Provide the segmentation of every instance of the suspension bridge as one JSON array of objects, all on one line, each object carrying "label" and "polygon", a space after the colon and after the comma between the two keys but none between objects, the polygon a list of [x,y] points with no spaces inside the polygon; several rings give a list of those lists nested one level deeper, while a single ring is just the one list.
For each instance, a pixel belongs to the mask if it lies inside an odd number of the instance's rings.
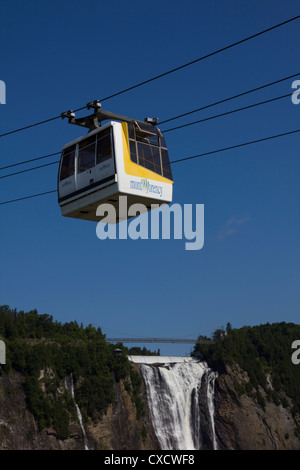
[{"label": "suspension bridge", "polygon": [[[195,344],[198,340],[199,339],[181,338],[157,338],[153,337],[151,338],[106,338],[106,341],[112,343],[164,343],[191,344]],[[211,343],[211,341],[209,340],[202,340],[199,342],[204,343]]]}]

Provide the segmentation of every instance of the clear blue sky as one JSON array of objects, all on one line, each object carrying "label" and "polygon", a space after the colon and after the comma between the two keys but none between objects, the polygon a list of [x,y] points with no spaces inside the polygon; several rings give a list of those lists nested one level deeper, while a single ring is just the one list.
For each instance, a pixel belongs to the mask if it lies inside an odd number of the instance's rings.
[{"label": "clear blue sky", "polygon": [[[184,240],[99,240],[96,235],[96,223],[62,218],[55,194],[1,206],[1,304],[26,311],[35,308],[61,322],[76,321],[97,326],[108,336],[196,337],[200,334],[208,335],[230,321],[233,327],[283,321],[299,323],[299,245],[300,235],[299,212],[299,133],[289,136],[173,165],[174,201],[181,204],[205,204],[205,244],[201,251],[185,251]],[[299,1],[255,0],[250,2],[227,0],[142,2],[135,0],[109,2],[99,1],[11,1],[1,3],[1,78],[7,85],[7,103],[0,106],[0,134],[57,115],[63,111],[80,107],[94,99],[100,99],[284,21],[299,14]],[[300,19],[262,36],[103,103],[103,109],[144,120],[145,116],[158,116],[160,121],[236,94],[299,72]],[[165,134],[171,160],[177,159],[281,133],[299,129],[300,106],[286,99]],[[82,135],[82,129],[59,119],[50,123],[0,138],[1,166],[59,151],[64,144]],[[57,164],[39,170],[0,180],[1,202],[50,190],[56,188]],[[161,130],[292,92],[292,79],[236,100],[161,126]],[[153,345],[153,350],[160,346],[161,354],[184,354],[190,352],[191,346]],[[35,164],[0,172],[0,176]],[[55,161],[58,157],[36,163]]]}]

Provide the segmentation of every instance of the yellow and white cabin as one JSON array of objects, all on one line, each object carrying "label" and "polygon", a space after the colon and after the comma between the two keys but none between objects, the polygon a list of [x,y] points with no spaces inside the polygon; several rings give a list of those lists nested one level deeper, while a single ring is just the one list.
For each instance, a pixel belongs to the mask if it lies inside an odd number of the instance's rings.
[{"label": "yellow and white cabin", "polygon": [[110,121],[102,126],[71,142],[63,147],[59,168],[58,181],[58,201],[63,216],[71,217],[84,220],[99,221],[99,216],[96,215],[97,208],[100,204],[107,203],[112,204],[116,211],[116,222],[123,220],[124,216],[119,214],[119,196],[127,196],[127,206],[137,203],[142,203],[151,211],[151,204],[164,204],[172,202],[173,181],[167,149],[164,137],[158,128],[146,122],[138,121],[124,122]]}]

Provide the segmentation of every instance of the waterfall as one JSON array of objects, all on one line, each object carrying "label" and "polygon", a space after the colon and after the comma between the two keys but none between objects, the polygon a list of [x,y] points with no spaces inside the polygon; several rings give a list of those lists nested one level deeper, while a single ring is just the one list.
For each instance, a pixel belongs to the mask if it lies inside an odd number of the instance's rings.
[{"label": "waterfall", "polygon": [[144,378],[153,426],[162,450],[182,450],[217,449],[214,419],[214,387],[216,375],[205,363],[194,359],[170,363],[163,363],[163,358],[160,358],[157,364],[141,362],[141,372]]},{"label": "waterfall", "polygon": [[75,403],[77,414],[82,431],[84,440],[84,446],[85,450],[89,450],[88,446],[86,433],[85,430],[83,423],[82,416],[79,407],[76,402]]},{"label": "waterfall", "polygon": [[208,378],[207,395],[207,399],[210,416],[212,429],[213,441],[213,449],[217,449],[216,435],[215,432],[214,411],[214,386],[217,375],[215,372],[210,371]]},{"label": "waterfall", "polygon": [[[85,450],[89,450],[87,438],[85,429],[83,423],[82,415],[79,407],[75,400],[74,385],[73,378],[73,374],[71,374],[70,379],[70,390],[72,398],[73,398],[77,414],[78,419],[80,424],[83,436],[84,444],[84,448]],[[64,384],[66,389],[69,390],[66,378],[65,377]]]}]

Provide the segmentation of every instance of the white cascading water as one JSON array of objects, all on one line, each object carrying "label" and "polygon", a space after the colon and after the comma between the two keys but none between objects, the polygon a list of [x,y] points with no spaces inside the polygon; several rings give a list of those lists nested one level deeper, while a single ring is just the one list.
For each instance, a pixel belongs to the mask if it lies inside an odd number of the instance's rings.
[{"label": "white cascading water", "polygon": [[[82,431],[84,442],[84,448],[85,450],[89,450],[87,438],[85,429],[83,423],[82,415],[79,407],[75,400],[74,386],[73,379],[73,374],[71,374],[70,382],[71,380],[70,389],[71,395],[74,401],[74,402],[76,409],[77,415]],[[65,380],[64,385],[65,383],[65,387],[68,391],[68,387],[66,379]]]},{"label": "white cascading water", "polygon": [[164,357],[159,359],[160,364],[146,364],[141,360],[141,372],[145,382],[153,426],[162,450],[197,450],[203,448],[201,425],[201,417],[200,408],[204,406],[206,410],[206,421],[204,425],[209,427],[210,445],[213,449],[217,449],[214,419],[214,387],[216,375],[205,363],[193,359],[170,363],[163,363]]},{"label": "white cascading water", "polygon": [[210,370],[208,380],[207,395],[207,399],[209,411],[211,419],[212,432],[213,438],[213,449],[217,451],[217,445],[215,429],[214,414],[214,386],[217,375],[215,372],[211,371]]}]

